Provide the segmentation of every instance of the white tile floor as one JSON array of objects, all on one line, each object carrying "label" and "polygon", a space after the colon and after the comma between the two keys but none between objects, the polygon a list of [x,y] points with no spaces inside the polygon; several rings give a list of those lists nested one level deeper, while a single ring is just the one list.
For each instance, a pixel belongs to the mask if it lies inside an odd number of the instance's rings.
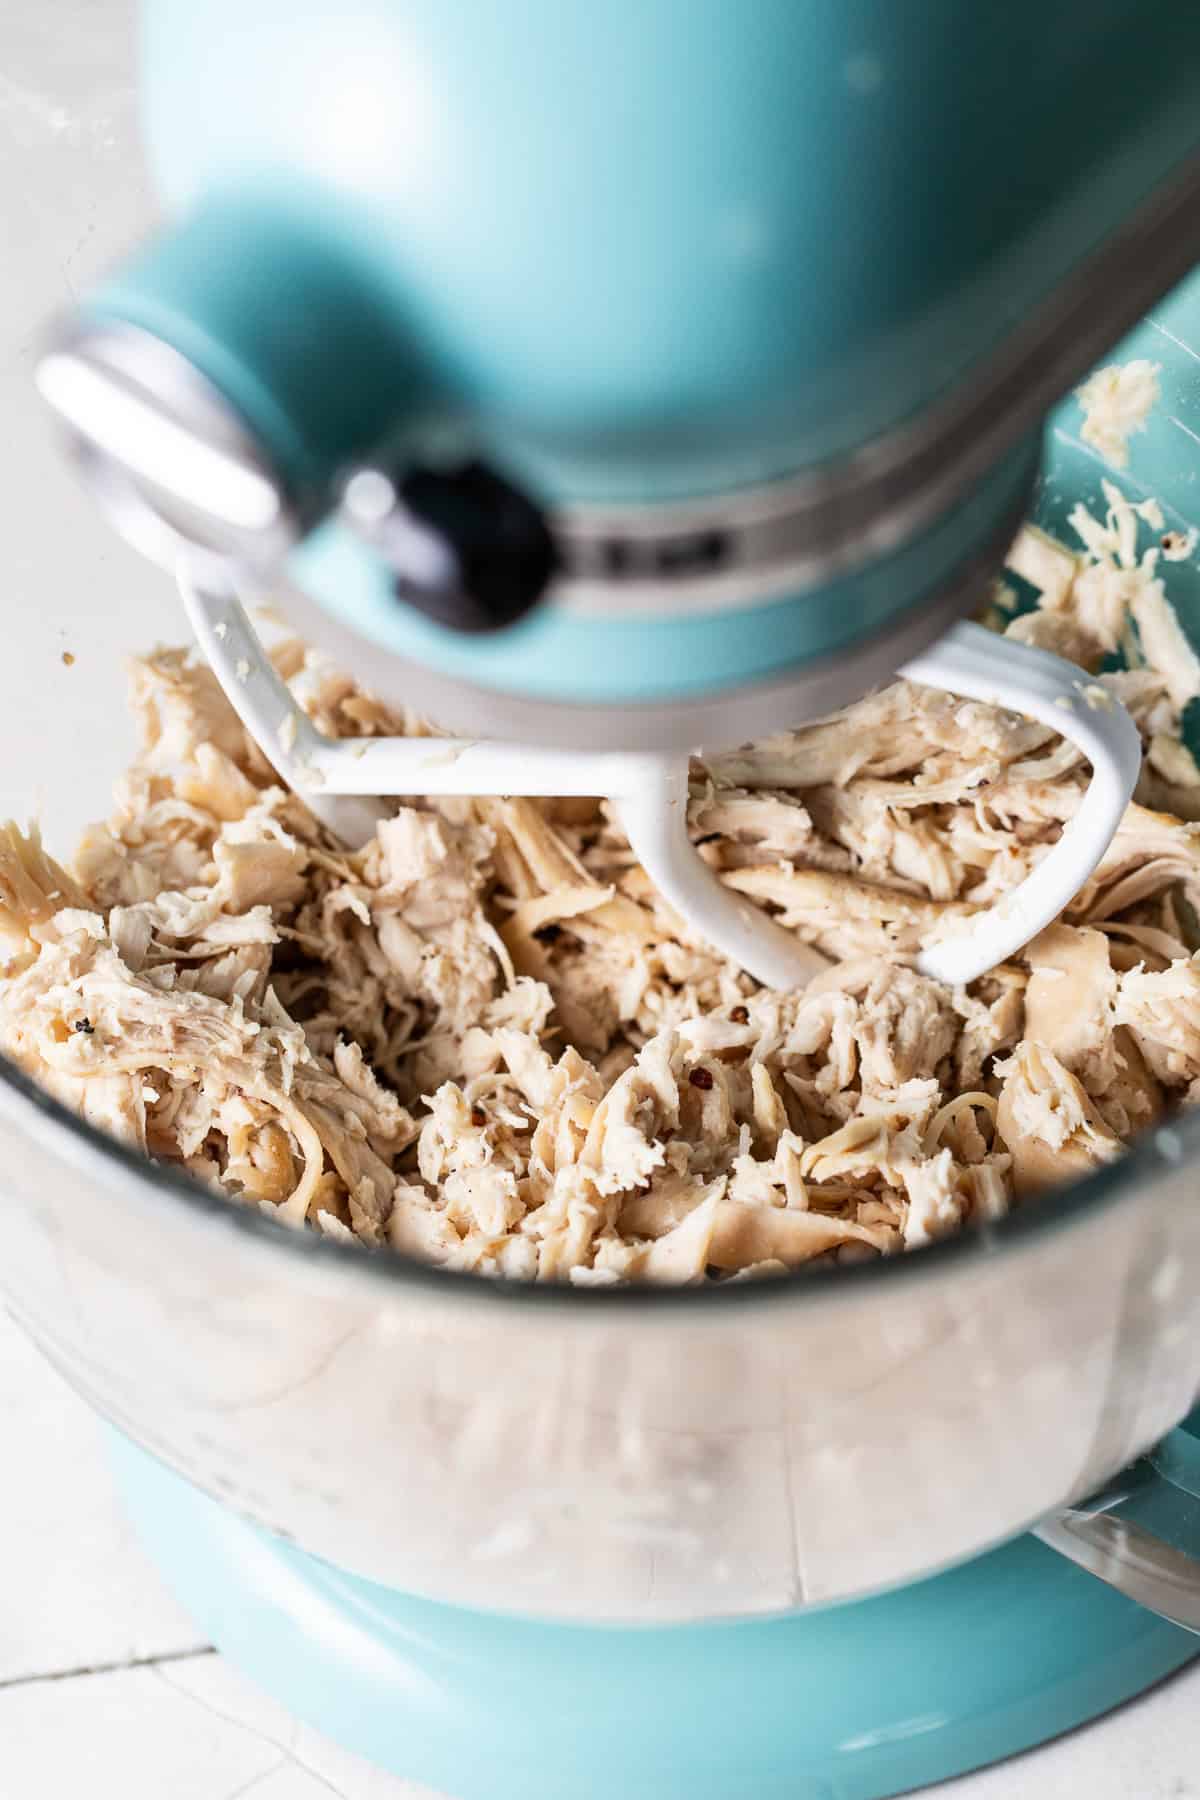
[{"label": "white tile floor", "polygon": [[[379,1773],[317,1735],[254,1690],[200,1640],[140,1552],[116,1504],[91,1417],[0,1312],[0,1438],[7,1452],[0,1466],[0,1797],[4,1800],[62,1800],[84,1793],[96,1800],[330,1800],[431,1800],[428,1791]],[[936,1790],[942,1800],[1200,1800],[1200,1672],[1200,1665],[1101,1723],[1022,1759]]]},{"label": "white tile floor", "polygon": [[117,1506],[93,1421],[79,1402],[0,1311],[0,1438],[7,1450],[0,1468],[0,1797],[4,1800],[65,1800],[84,1792],[95,1800],[173,1800],[330,1800],[428,1800],[428,1791],[381,1774],[308,1730],[240,1679],[200,1638],[142,1554]]}]

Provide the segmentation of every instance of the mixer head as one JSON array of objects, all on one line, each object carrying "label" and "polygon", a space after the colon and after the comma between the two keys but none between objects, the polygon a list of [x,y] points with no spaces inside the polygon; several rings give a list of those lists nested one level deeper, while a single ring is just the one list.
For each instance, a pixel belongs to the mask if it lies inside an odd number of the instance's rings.
[{"label": "mixer head", "polygon": [[[265,10],[252,31],[231,0],[202,9],[162,0],[146,9],[149,151],[177,219],[63,327],[40,364],[39,383],[118,528],[180,578],[199,634],[233,702],[275,766],[347,836],[361,836],[374,814],[343,797],[449,790],[401,744],[357,770],[318,744],[301,761],[242,599],[269,590],[299,628],[381,696],[508,749],[453,757],[452,791],[589,792],[614,796],[646,869],[707,937],[772,984],[804,980],[812,965],[792,938],[728,897],[686,843],[686,757],[818,717],[900,671],[1035,714],[1086,745],[1097,781],[1039,896],[1024,895],[970,956],[929,950],[930,968],[965,979],[1033,935],[1093,867],[1132,784],[1137,745],[1129,721],[1078,718],[1070,670],[1019,648],[942,635],[979,606],[1029,503],[1045,409],[1200,253],[1200,136],[1188,95],[1200,57],[1200,23],[1170,15],[1172,66],[1154,56],[1146,13],[1116,0],[1061,30],[1028,0],[985,18],[931,0],[918,31],[906,9],[762,0],[750,32],[738,5],[614,0],[601,32],[539,0],[517,34],[485,0],[356,0],[336,21],[317,0]],[[1081,100],[1120,60],[1124,79],[1103,115]]]},{"label": "mixer head", "polygon": [[[928,418],[844,460],[768,482],[661,500],[558,499],[507,461],[462,448],[463,429],[433,419],[406,444],[363,458],[322,456],[325,467],[302,484],[219,386],[163,336],[107,315],[110,307],[141,310],[118,291],[70,319],[41,361],[37,378],[93,491],[128,540],[174,574],[181,566],[279,597],[299,628],[389,701],[420,704],[438,722],[509,741],[648,751],[724,747],[822,715],[878,684],[982,602],[1027,509],[1041,446],[1009,428],[1003,455],[981,436],[982,422]],[[313,365],[308,340],[292,380],[343,383],[346,371]],[[152,251],[137,279],[154,288],[160,260],[172,264],[180,249],[177,235]],[[182,342],[191,327],[174,318],[171,337]]]}]

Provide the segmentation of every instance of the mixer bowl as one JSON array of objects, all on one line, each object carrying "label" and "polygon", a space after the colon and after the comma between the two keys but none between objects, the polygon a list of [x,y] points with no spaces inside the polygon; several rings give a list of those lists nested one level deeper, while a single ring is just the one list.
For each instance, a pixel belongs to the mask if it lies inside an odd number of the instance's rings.
[{"label": "mixer bowl", "polygon": [[[979,1553],[1096,1488],[1178,1422],[1200,1390],[1200,1211],[1194,1199],[1200,1116],[1184,1116],[1110,1168],[995,1225],[897,1262],[712,1292],[576,1292],[494,1286],[291,1232],[222,1202],[100,1137],[0,1063],[5,1234],[0,1276],[11,1310],[96,1411],[203,1490],[308,1550],[389,1587],[478,1607],[581,1620],[667,1621],[779,1612],[882,1589]],[[12,23],[14,75],[4,98],[0,224],[11,266],[0,304],[0,386],[11,445],[4,559],[10,605],[8,654],[0,665],[0,805],[21,817],[39,810],[50,845],[64,852],[85,820],[101,814],[132,737],[123,702],[122,657],[184,630],[168,582],[113,540],[59,467],[29,381],[36,326],[142,228],[149,209],[133,143],[129,4],[81,8],[69,44],[31,9]],[[1144,330],[1163,369],[1164,406],[1134,452],[1130,481],[1156,493],[1179,525],[1200,517],[1195,471],[1200,434],[1199,290],[1183,289]],[[1051,435],[1040,516],[1055,525],[1075,498],[1096,499],[1103,469],[1072,437],[1078,418],[1069,404]],[[1169,572],[1186,617],[1192,569]]]},{"label": "mixer bowl", "polygon": [[1200,1385],[1200,1218],[1192,1197],[1200,1121],[1187,1120],[1096,1178],[983,1232],[897,1262],[718,1293],[563,1292],[490,1286],[296,1235],[197,1190],[98,1139],[4,1066],[5,1293],[12,1309],[71,1383],[120,1429],[226,1504],[329,1560],[390,1587],[472,1606],[567,1618],[660,1621],[773,1612],[880,1589],[981,1551],[1099,1485],[1183,1416]]}]

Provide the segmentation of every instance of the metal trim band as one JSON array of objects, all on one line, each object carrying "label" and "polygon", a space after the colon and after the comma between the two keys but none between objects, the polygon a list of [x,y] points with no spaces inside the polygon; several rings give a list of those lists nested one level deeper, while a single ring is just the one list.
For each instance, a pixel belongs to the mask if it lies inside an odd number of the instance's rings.
[{"label": "metal trim band", "polygon": [[902,546],[970,493],[987,472],[1146,310],[1200,260],[1200,157],[1198,152],[1074,270],[998,347],[913,418],[841,461],[761,486],[659,505],[567,507],[552,520],[568,570],[553,592],[556,603],[580,615],[625,613],[658,616],[740,609],[828,582]]},{"label": "metal trim band", "polygon": [[[577,615],[668,616],[739,610],[817,587],[899,549],[962,500],[1108,346],[1200,258],[1200,152],[1192,157],[998,345],[919,414],[844,459],[764,485],[659,504],[566,506],[551,521],[566,567],[553,589],[554,603]],[[247,472],[275,480],[281,502],[276,522],[265,532],[232,531],[222,547],[207,532],[212,524],[115,458],[108,447],[72,430],[76,454],[121,531],[167,567],[190,540],[221,548],[258,570],[271,566],[312,521],[313,496],[297,501],[269,469],[236,411],[198,371],[148,332],[111,321],[90,328],[77,320],[62,333],[48,360],[73,358],[243,464]]]},{"label": "metal trim band", "polygon": [[413,705],[441,726],[475,737],[491,737],[547,745],[571,744],[580,749],[716,750],[794,726],[828,713],[894,676],[896,670],[934,642],[949,626],[981,603],[986,582],[996,573],[1027,511],[1038,468],[1034,466],[992,533],[937,589],[865,639],[808,661],[790,673],[724,691],[650,702],[606,703],[552,701],[475,685],[388,652],[345,626],[293,582],[280,597],[291,624],[380,697],[396,705]]}]

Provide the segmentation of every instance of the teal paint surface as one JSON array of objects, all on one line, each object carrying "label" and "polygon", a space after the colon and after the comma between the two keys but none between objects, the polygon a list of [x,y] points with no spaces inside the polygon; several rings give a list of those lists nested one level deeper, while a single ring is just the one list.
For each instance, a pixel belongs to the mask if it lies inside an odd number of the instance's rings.
[{"label": "teal paint surface", "polygon": [[[380,648],[496,690],[590,701],[672,699],[770,675],[851,642],[905,613],[983,539],[1017,494],[1038,448],[1030,444],[1008,459],[968,501],[907,549],[820,590],[736,613],[675,620],[571,619],[547,606],[514,629],[486,640],[464,639],[397,605],[379,563],[345,534],[330,527],[314,534],[294,559],[296,578],[345,624]],[[1032,514],[1048,530],[1074,544],[1068,515],[1079,500],[1102,515],[1106,506],[1102,482],[1115,480],[1134,500],[1159,499],[1167,528],[1186,532],[1200,517],[1200,356],[1190,346],[1200,342],[1200,278],[1191,276],[1112,352],[1111,361],[1146,358],[1159,365],[1164,400],[1130,444],[1130,466],[1118,474],[1078,438],[1083,415],[1071,396],[1050,416],[1041,450],[1043,472]],[[1195,643],[1200,644],[1200,563],[1159,561],[1166,592]],[[1156,540],[1147,530],[1143,547]]]},{"label": "teal paint surface", "polygon": [[[142,1537],[202,1630],[255,1681],[303,1719],[383,1767],[464,1800],[876,1800],[947,1778],[1044,1740],[1112,1707],[1184,1664],[1200,1647],[1196,1638],[1155,1618],[1027,1536],[942,1575],[877,1598],[760,1621],[633,1629],[564,1626],[474,1613],[391,1592],[332,1568],[246,1523],[114,1434],[111,1447],[124,1497]],[[1154,1504],[1141,1501],[1141,1518],[1153,1524]]]},{"label": "teal paint surface", "polygon": [[[1027,0],[965,8],[959,0],[754,0],[600,0],[588,8],[547,0],[350,0],[334,12],[321,0],[148,0],[142,37],[148,155],[173,223],[87,302],[94,315],[144,325],[192,359],[245,415],[292,483],[304,525],[315,523],[341,470],[373,452],[420,454],[448,431],[477,444],[542,498],[652,498],[739,486],[839,457],[901,423],[967,371],[1172,170],[1200,147],[1200,11],[1165,0],[1098,0],[1082,12]],[[440,631],[387,594],[382,568],[327,527],[302,547],[293,572],[321,604],[379,646],[494,691],[585,702],[666,701],[786,674],[901,617],[994,533],[1029,451],[1015,452],[919,542],[849,578],[720,619],[573,622],[550,612],[490,641]]]},{"label": "teal paint surface", "polygon": [[680,698],[771,676],[851,643],[895,620],[951,574],[1019,503],[1038,461],[1036,438],[1006,460],[966,503],[902,551],[819,590],[736,611],[662,619],[622,616],[578,618],[553,605],[542,606],[515,627],[483,637],[469,637],[438,625],[396,601],[387,572],[373,554],[346,531],[330,525],[314,533],[291,559],[294,578],[346,626],[381,649],[491,689],[561,700],[622,702]]},{"label": "teal paint surface", "polygon": [[230,400],[271,453],[275,464],[298,489],[332,480],[347,460],[370,453],[391,430],[396,419],[417,412],[426,401],[425,376],[411,354],[399,308],[382,305],[353,252],[339,244],[333,221],[322,234],[314,232],[312,211],[280,192],[267,199],[253,193],[210,196],[164,239],[151,242],[86,301],[88,316],[136,325],[166,342],[191,362]]},{"label": "teal paint surface", "polygon": [[[1084,10],[1028,0],[965,8],[959,0],[754,0],[599,0],[586,7],[539,0],[347,0],[334,11],[322,0],[149,0],[144,13],[144,115],[149,161],[172,214],[222,195],[243,195],[307,220],[315,249],[353,266],[381,308],[401,321],[433,386],[543,466],[548,481],[589,494],[697,491],[785,471],[853,449],[909,415],[968,368],[1200,142],[1200,11],[1163,0],[1096,0]],[[298,292],[282,246],[263,244],[259,304],[285,326]],[[336,378],[340,346],[335,334],[313,366]]]}]

